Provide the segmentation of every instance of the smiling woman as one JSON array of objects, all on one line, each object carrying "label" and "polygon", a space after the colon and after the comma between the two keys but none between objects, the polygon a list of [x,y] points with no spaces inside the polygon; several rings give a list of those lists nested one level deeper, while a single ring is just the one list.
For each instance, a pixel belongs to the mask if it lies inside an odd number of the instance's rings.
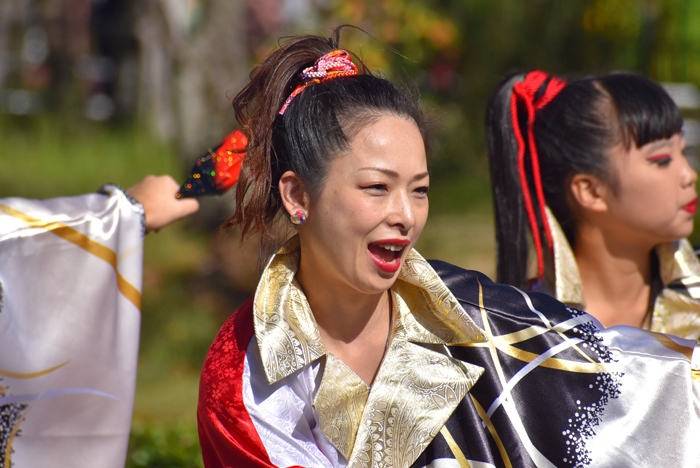
[{"label": "smiling woman", "polygon": [[321,197],[316,198],[303,191],[303,181],[292,171],[285,172],[280,180],[280,189],[285,208],[289,214],[299,209],[309,213],[307,221],[299,226],[300,245],[303,252],[296,277],[307,298],[327,350],[346,364],[367,384],[371,384],[382,359],[390,330],[390,296],[388,292],[395,281],[402,264],[423,230],[428,214],[428,176],[426,158],[422,137],[415,121],[388,113],[366,126],[351,140],[348,151],[330,163]]},{"label": "smiling woman", "polygon": [[[460,401],[453,399],[439,409],[422,411],[434,398],[446,399],[454,390],[463,395],[479,374],[477,369],[410,343],[468,343],[483,337],[426,261],[412,249],[427,221],[429,180],[423,117],[418,104],[386,81],[358,68],[347,51],[338,48],[336,40],[309,36],[293,39],[253,70],[250,83],[234,100],[237,118],[250,138],[238,188],[236,213],[228,225],[240,225],[244,234],[253,229],[275,234],[287,218],[296,226],[297,234],[273,256],[264,270],[256,295],[229,320],[212,346],[203,371],[199,415],[204,460],[211,467],[262,459],[277,465],[342,466],[368,459],[387,460],[390,466],[409,466]],[[405,429],[413,432],[411,450],[395,444],[391,430],[376,425],[376,420],[399,414],[406,420]],[[261,440],[263,453],[239,451],[221,440],[220,425],[247,440]],[[222,369],[235,345],[241,360],[226,372],[241,375],[243,381],[222,377]],[[241,433],[241,420],[232,421],[227,410],[234,401],[250,425]],[[420,372],[433,369],[433,378],[422,378],[415,367],[404,367],[405,361],[426,362]],[[429,319],[427,324],[417,325],[415,307]],[[387,442],[382,448],[372,441],[379,437]]]},{"label": "smiling woman", "polygon": [[[337,30],[333,40],[312,36],[291,39],[252,71],[250,82],[234,100],[237,117],[250,141],[238,188],[236,213],[228,224],[241,226],[243,232],[262,230],[272,242],[282,244],[263,269],[256,294],[226,321],[207,354],[201,377],[198,422],[203,457],[206,467],[281,467],[432,468],[534,466],[581,466],[593,460],[607,466],[659,466],[671,455],[682,466],[692,466],[700,456],[700,411],[695,412],[700,401],[700,353],[693,344],[635,330],[602,330],[592,318],[539,293],[528,295],[512,287],[496,285],[483,275],[438,262],[428,263],[413,248],[427,221],[429,180],[422,115],[418,104],[397,90],[391,83],[357,68],[348,52],[338,48]],[[657,436],[665,427],[683,427],[676,441]],[[287,225],[295,233],[288,241],[274,236]],[[652,371],[662,376],[657,383],[644,382]],[[662,407],[667,398],[675,403],[672,409]]]}]

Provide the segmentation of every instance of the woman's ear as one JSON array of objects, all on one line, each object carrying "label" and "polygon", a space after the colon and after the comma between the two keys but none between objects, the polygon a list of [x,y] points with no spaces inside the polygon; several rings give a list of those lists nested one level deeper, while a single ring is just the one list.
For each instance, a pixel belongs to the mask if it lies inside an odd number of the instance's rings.
[{"label": "woman's ear", "polygon": [[583,209],[596,212],[603,212],[607,210],[608,206],[606,200],[610,188],[597,177],[592,175],[579,173],[574,175],[570,183],[571,194],[578,205]]},{"label": "woman's ear", "polygon": [[300,210],[301,210],[308,214],[309,202],[309,197],[304,187],[304,185],[300,177],[294,171],[286,171],[281,177],[278,186],[282,202],[288,214],[293,214]]}]

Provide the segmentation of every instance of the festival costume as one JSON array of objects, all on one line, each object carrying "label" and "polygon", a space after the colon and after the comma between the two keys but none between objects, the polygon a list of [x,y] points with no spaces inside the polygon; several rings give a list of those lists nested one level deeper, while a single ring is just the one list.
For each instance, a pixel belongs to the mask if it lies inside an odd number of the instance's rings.
[{"label": "festival costume", "polygon": [[570,308],[544,294],[522,292],[513,287],[495,284],[483,275],[440,262],[428,263],[411,250],[392,289],[394,321],[388,349],[371,388],[325,349],[308,304],[294,277],[299,261],[298,239],[294,238],[273,257],[264,272],[255,295],[226,321],[208,353],[201,378],[198,420],[205,467],[402,467],[611,466],[697,466],[700,452],[700,344],[628,327],[603,328],[592,316]]},{"label": "festival costume", "polygon": [[[660,290],[656,296],[649,319],[645,324],[645,328],[655,332],[668,334],[694,340],[700,340],[700,263],[690,244],[685,238],[676,242],[659,245],[654,249],[658,262],[658,270],[653,272],[654,277],[660,282]],[[533,279],[533,289],[549,293],[558,300],[572,307],[585,310],[585,303],[579,270],[574,254],[563,231],[548,207],[546,213],[552,233],[553,241],[553,271],[546,271],[543,280],[539,282]]]},{"label": "festival costume", "polygon": [[[536,260],[536,270],[527,275],[531,289],[548,293],[567,305],[584,310],[585,306],[580,275],[574,254],[560,225],[546,204],[540,171],[540,162],[533,129],[537,110],[544,108],[566,85],[566,81],[542,71],[536,70],[527,74],[523,81],[514,83],[510,101],[511,124],[518,149],[518,176],[532,241],[529,259]],[[655,250],[658,261],[658,271],[653,272],[652,296],[654,300],[645,328],[655,332],[665,333],[693,340],[700,340],[700,263],[686,239],[658,246]],[[544,235],[540,231],[540,223]]]},{"label": "festival costume", "polygon": [[134,401],[139,337],[144,221],[143,208],[118,187],[106,186],[103,193],[41,201],[16,198],[0,199],[0,468],[53,467],[124,467]]}]

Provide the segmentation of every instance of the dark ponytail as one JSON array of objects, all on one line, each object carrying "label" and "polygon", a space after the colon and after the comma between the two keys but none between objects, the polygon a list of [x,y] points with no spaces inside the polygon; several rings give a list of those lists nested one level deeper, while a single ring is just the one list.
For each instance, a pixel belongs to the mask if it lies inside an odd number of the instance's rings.
[{"label": "dark ponytail", "polygon": [[289,96],[302,82],[301,72],[315,63],[320,57],[337,49],[341,27],[336,29],[331,39],[311,35],[291,38],[252,70],[249,83],[235,98],[233,104],[241,129],[250,138],[236,193],[236,209],[233,217],[225,223],[224,227],[240,226],[242,237],[253,232],[262,232],[265,238],[275,241],[276,237],[271,229],[283,207],[278,189],[278,182],[283,173],[290,170],[299,175],[308,190],[316,196],[322,192],[329,164],[336,157],[349,149],[350,141],[362,128],[375,122],[384,115],[394,115],[414,121],[425,138],[424,118],[416,100],[399,91],[387,80],[373,76],[359,59],[354,58],[360,72],[357,76],[341,77],[308,86],[293,99],[281,116],[280,110]]},{"label": "dark ponytail", "polygon": [[[631,73],[613,73],[597,77],[585,77],[571,81],[548,104],[537,111],[532,130],[539,159],[539,166],[545,201],[561,226],[570,244],[575,247],[577,223],[569,187],[572,177],[578,173],[596,175],[615,190],[617,186],[617,175],[613,172],[608,155],[609,149],[619,143],[628,149],[633,145],[639,147],[659,139],[668,138],[681,131],[682,118],[679,110],[662,87],[648,79]],[[528,274],[528,221],[518,169],[518,144],[515,137],[511,112],[511,97],[515,83],[522,82],[526,74],[512,74],[504,78],[490,98],[486,116],[486,126],[496,225],[497,259],[497,281],[523,288],[527,288]],[[532,156],[528,148],[525,154],[528,187],[532,190],[534,180],[533,175]],[[519,101],[517,124],[524,135],[528,131],[523,105]],[[537,227],[540,237],[544,237],[543,213],[538,213]]]}]

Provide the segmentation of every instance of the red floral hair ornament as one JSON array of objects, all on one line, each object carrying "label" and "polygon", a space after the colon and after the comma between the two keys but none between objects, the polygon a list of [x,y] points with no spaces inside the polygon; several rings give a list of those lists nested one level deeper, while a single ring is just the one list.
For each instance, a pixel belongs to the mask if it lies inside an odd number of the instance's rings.
[{"label": "red floral hair ornament", "polygon": [[520,128],[517,109],[518,101],[522,102],[525,106],[527,114],[527,134],[534,185],[541,218],[550,251],[553,247],[551,230],[545,212],[545,203],[541,180],[539,159],[535,142],[533,125],[535,118],[535,112],[549,103],[566,85],[566,81],[542,71],[534,71],[527,74],[523,81],[514,84],[511,99],[511,115],[514,132],[518,145],[518,167],[523,195],[537,255],[538,267],[538,278],[542,279],[544,272],[544,265],[542,245],[532,198],[528,184],[525,165],[526,144]]},{"label": "red floral hair ornament", "polygon": [[280,116],[284,114],[291,101],[305,89],[310,85],[324,82],[333,79],[346,76],[353,76],[358,74],[358,67],[353,63],[348,51],[341,49],[337,49],[318,58],[314,65],[303,70],[301,74],[302,79],[302,83],[296,87],[284,104],[279,112]]}]

